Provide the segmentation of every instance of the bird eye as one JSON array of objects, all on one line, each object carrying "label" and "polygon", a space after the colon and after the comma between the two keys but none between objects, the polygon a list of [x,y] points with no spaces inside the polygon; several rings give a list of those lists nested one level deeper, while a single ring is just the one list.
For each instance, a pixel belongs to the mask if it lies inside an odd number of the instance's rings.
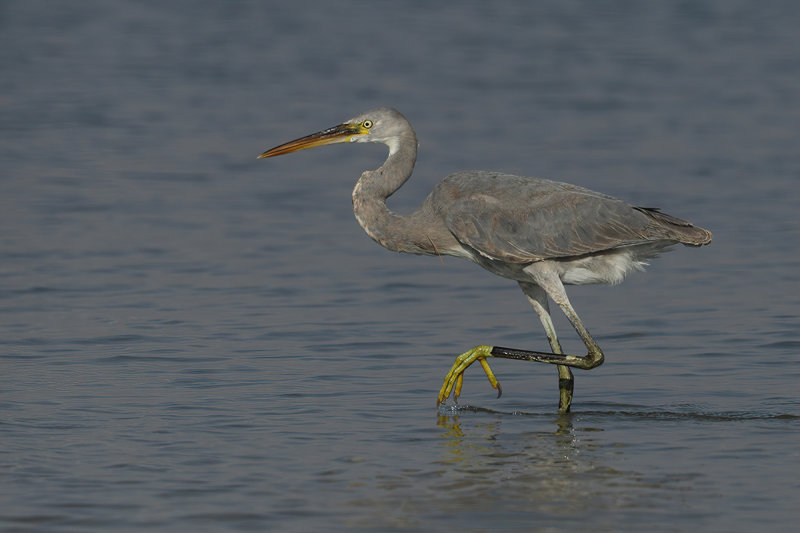
[{"label": "bird eye", "polygon": [[367,129],[370,129],[373,125],[373,121],[369,120],[366,120],[362,122],[362,126]]}]

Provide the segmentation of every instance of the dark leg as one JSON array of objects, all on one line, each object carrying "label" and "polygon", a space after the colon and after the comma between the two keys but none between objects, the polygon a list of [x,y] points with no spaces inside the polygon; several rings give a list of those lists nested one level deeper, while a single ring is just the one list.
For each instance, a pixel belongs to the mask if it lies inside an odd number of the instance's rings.
[{"label": "dark leg", "polygon": [[[559,412],[568,413],[572,398],[574,379],[568,367],[572,367],[589,370],[603,364],[604,356],[600,348],[583,325],[569,301],[554,264],[547,261],[531,264],[525,270],[531,275],[532,281],[520,283],[540,317],[554,353],[520,350],[480,345],[459,356],[446,376],[438,397],[438,402],[444,401],[453,392],[456,399],[460,393],[464,372],[474,361],[480,361],[492,385],[499,389],[497,381],[486,361],[486,357],[497,357],[555,364],[559,366]],[[587,355],[579,356],[562,353],[547,308],[547,303],[541,292],[547,294],[562,310],[587,347]]]}]

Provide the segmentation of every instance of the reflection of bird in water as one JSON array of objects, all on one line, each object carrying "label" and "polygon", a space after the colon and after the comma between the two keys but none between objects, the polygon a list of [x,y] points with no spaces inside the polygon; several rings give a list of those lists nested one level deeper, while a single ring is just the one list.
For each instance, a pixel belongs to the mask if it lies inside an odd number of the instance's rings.
[{"label": "reflection of bird in water", "polygon": [[[498,357],[558,364],[560,397],[559,412],[569,412],[574,379],[569,367],[591,369],[603,363],[604,355],[569,303],[564,284],[619,283],[630,271],[643,269],[647,261],[666,248],[679,243],[694,246],[710,243],[712,233],[652,208],[635,207],[613,197],[565,183],[484,171],[457,172],[440,181],[418,211],[406,217],[389,211],[385,202],[412,174],[418,145],[415,133],[406,118],[394,109],[378,108],[351,119],[342,124],[287,143],[260,154],[260,159],[327,144],[350,142],[379,142],[389,146],[389,157],[379,169],[363,172],[352,193],[355,216],[369,236],[389,250],[417,254],[443,254],[466,258],[497,275],[517,281],[540,318],[553,353],[548,353],[479,345],[459,356],[445,379],[437,400],[442,403],[453,391],[454,400],[460,394],[464,370],[477,360],[500,395],[501,389],[485,358]],[[563,354],[549,313],[547,296],[560,307],[588,349],[586,356]]]}]

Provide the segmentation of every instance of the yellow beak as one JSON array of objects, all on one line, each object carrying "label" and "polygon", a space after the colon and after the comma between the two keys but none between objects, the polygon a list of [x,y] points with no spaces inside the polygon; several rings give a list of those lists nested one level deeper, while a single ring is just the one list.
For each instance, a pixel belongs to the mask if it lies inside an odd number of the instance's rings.
[{"label": "yellow beak", "polygon": [[345,123],[283,144],[266,151],[259,155],[258,158],[266,158],[293,152],[314,147],[337,143],[351,142],[355,136],[367,134],[369,130],[358,123]]}]

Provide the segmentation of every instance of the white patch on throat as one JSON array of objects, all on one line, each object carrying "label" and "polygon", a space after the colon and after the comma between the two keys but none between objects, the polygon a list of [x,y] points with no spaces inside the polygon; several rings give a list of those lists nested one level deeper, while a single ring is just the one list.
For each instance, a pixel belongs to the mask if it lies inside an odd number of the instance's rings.
[{"label": "white patch on throat", "polygon": [[398,137],[391,137],[384,142],[389,148],[389,157],[395,153],[399,150],[400,146],[400,142]]},{"label": "white patch on throat", "polygon": [[383,143],[389,147],[389,156],[395,154],[400,148],[400,140],[398,136],[389,137],[384,139],[372,138],[369,136],[372,134],[366,134],[364,135],[354,135],[349,138],[347,142],[351,143],[362,142],[370,142]]}]

